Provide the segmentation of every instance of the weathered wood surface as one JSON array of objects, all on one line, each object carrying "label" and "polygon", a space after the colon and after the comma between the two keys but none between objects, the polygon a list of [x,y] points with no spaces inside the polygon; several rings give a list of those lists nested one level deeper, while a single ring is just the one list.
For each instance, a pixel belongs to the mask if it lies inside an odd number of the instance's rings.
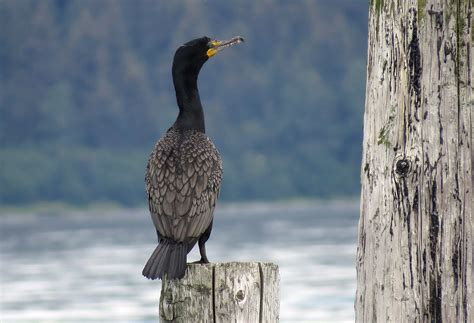
[{"label": "weathered wood surface", "polygon": [[189,264],[184,278],[180,280],[163,280],[162,290],[160,300],[160,322],[200,322],[225,323],[236,322],[241,323],[256,322],[266,322],[273,323],[279,321],[279,275],[278,266],[271,263],[244,263],[233,262],[227,263],[208,264],[204,265],[196,264]]},{"label": "weathered wood surface", "polygon": [[473,169],[472,124],[473,116],[472,77],[472,0],[372,0],[370,5],[367,83],[364,123],[364,147],[361,176],[362,186],[357,267],[356,322],[474,322],[473,267]]}]

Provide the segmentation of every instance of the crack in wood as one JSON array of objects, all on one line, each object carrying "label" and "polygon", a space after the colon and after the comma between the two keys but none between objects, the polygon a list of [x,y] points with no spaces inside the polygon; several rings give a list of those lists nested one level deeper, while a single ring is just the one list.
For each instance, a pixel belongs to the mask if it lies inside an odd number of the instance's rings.
[{"label": "crack in wood", "polygon": [[259,319],[259,323],[263,323],[263,315],[264,297],[264,279],[263,270],[261,265],[259,262],[258,267],[259,267],[260,283],[260,306]]}]

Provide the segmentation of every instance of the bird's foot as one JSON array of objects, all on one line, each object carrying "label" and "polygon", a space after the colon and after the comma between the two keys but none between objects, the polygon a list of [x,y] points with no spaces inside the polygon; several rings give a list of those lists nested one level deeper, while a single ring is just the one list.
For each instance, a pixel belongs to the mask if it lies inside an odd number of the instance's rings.
[{"label": "bird's foot", "polygon": [[206,264],[210,263],[208,259],[206,258],[202,258],[199,260],[191,263],[194,264]]}]

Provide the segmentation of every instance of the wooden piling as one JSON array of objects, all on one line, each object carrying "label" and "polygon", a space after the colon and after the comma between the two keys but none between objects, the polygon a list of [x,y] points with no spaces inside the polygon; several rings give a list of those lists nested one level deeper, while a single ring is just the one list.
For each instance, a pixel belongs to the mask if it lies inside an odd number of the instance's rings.
[{"label": "wooden piling", "polygon": [[160,299],[160,322],[171,322],[175,323],[196,322],[225,323],[229,322],[244,323],[250,322],[261,323],[273,323],[279,321],[279,273],[277,265],[270,263],[250,263],[230,262],[228,263],[213,263],[204,265],[198,264],[189,264],[184,278],[179,280],[170,280],[164,279]]},{"label": "wooden piling", "polygon": [[361,174],[362,188],[357,265],[358,280],[355,309],[357,322],[474,322],[473,252],[474,234],[473,155],[472,123],[474,119],[473,74],[473,0],[375,0],[370,2],[367,82],[364,124],[364,149]]}]

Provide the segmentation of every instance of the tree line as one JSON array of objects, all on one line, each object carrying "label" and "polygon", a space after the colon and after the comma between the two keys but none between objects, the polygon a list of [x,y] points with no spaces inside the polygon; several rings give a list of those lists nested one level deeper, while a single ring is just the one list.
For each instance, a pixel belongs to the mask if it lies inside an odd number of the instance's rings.
[{"label": "tree line", "polygon": [[7,0],[0,3],[0,203],[16,205],[44,201],[63,201],[74,204],[85,204],[96,201],[115,201],[129,206],[144,202],[143,178],[147,158],[155,142],[174,121],[177,111],[170,69],[175,48],[188,40],[205,35],[220,39],[241,35],[247,40],[244,44],[215,57],[205,65],[199,79],[201,98],[205,110],[207,134],[214,140],[224,159],[224,178],[221,197],[226,200],[344,197],[358,195],[362,131],[368,3],[364,1],[311,1],[255,2],[246,0],[235,3],[216,1],[120,1]]}]

